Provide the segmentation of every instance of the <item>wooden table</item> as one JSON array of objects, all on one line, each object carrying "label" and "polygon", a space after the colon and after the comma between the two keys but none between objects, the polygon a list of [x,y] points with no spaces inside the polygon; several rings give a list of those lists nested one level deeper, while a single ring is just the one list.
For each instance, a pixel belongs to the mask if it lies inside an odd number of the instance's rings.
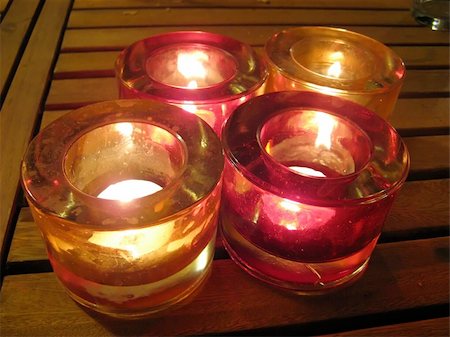
[{"label": "wooden table", "polygon": [[[63,336],[232,334],[373,336],[449,336],[449,136],[449,35],[418,26],[410,16],[408,0],[337,0],[333,1],[315,0],[190,0],[74,0],[1,0],[2,55],[1,166],[1,210],[2,274],[0,336]],[[391,122],[403,136],[411,153],[412,163],[409,177],[388,218],[366,274],[353,286],[330,295],[315,297],[295,297],[266,286],[241,271],[218,245],[211,278],[191,304],[155,319],[128,323],[108,322],[88,314],[69,299],[51,271],[42,241],[18,186],[20,160],[30,139],[41,127],[70,110],[93,102],[118,98],[113,67],[118,51],[135,41],[154,34],[171,31],[195,29],[225,34],[250,44],[260,50],[268,37],[287,26],[326,25],[343,27],[372,37],[392,47],[404,60],[407,66],[407,76]]]}]

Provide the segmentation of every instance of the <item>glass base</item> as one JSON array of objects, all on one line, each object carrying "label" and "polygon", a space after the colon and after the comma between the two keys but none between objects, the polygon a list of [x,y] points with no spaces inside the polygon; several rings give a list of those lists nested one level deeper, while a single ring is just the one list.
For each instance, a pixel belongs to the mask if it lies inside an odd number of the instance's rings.
[{"label": "glass base", "polygon": [[150,307],[138,312],[134,311],[130,312],[113,312],[109,310],[109,308],[97,305],[78,296],[65,287],[65,289],[69,296],[76,302],[87,309],[96,312],[100,314],[118,319],[127,320],[135,320],[158,316],[158,314],[169,309],[172,310],[183,306],[190,302],[202,288],[211,274],[211,268],[209,266],[205,273],[192,285],[182,293],[163,304],[155,307]]},{"label": "glass base", "polygon": [[49,253],[49,257],[55,272],[69,295],[73,300],[89,310],[111,317],[130,320],[155,316],[159,313],[168,309],[178,308],[191,300],[202,287],[211,272],[214,253],[215,241],[215,235],[203,250],[192,262],[182,269],[166,278],[153,282],[135,285],[119,285],[103,284],[86,279],[76,274],[63,265],[55,261]]},{"label": "glass base", "polygon": [[425,1],[415,1],[412,10],[412,15],[417,22],[421,24],[425,25],[431,28],[432,30],[447,31],[449,30],[449,8],[450,4],[448,0],[429,0]]},{"label": "glass base", "polygon": [[231,224],[227,224],[225,219],[222,219],[222,234],[224,246],[234,261],[242,268],[251,275],[273,286],[301,295],[318,295],[330,292],[341,288],[350,285],[361,277],[366,269],[372,252],[376,244],[378,237],[361,250],[349,256],[336,260],[319,263],[307,263],[289,260],[271,254],[256,246],[240,234]]}]

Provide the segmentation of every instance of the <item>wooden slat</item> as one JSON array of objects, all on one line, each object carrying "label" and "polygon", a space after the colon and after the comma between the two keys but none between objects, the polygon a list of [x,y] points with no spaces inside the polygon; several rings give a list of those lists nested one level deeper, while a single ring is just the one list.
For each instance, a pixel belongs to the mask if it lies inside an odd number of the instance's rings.
[{"label": "wooden slat", "polygon": [[56,110],[54,111],[44,111],[43,117],[41,121],[40,129],[44,128],[45,127],[50,123],[56,119],[71,111],[72,110]]},{"label": "wooden slat", "polygon": [[335,293],[323,296],[303,297],[291,296],[264,285],[243,272],[230,260],[217,260],[213,262],[213,269],[211,277],[195,299],[185,307],[170,312],[159,318],[147,321],[113,322],[90,316],[71,301],[51,273],[9,276],[5,278],[1,293],[0,320],[3,334],[10,336],[57,336],[78,335],[89,336],[122,335],[178,335],[216,333],[225,334],[232,331],[316,322],[390,312],[448,303],[449,254],[449,238],[440,238],[378,245],[375,250],[366,274],[352,286]]},{"label": "wooden slat", "polygon": [[402,59],[407,67],[407,72],[409,67],[430,67],[428,68],[437,67],[449,67],[450,61],[449,57],[450,51],[449,46],[393,46],[391,47]]},{"label": "wooden slat", "polygon": [[400,97],[408,97],[433,95],[441,95],[448,97],[450,83],[449,82],[449,69],[443,70],[411,70],[407,72],[405,79],[404,84],[400,93]]},{"label": "wooden slat", "polygon": [[[118,55],[118,51],[104,51],[102,52],[66,53],[62,53],[59,57],[55,72],[55,78],[84,77],[107,76],[114,76],[114,62]],[[392,48],[403,60],[408,68],[412,67],[417,68],[429,68],[436,67],[440,68],[449,66],[449,48],[444,46],[436,46],[430,47],[414,46],[410,47],[400,46],[396,46]],[[257,53],[263,53],[263,47],[255,47]]]},{"label": "wooden slat", "polygon": [[9,2],[9,0],[0,0],[0,12],[2,15],[2,17],[4,13]]},{"label": "wooden slat", "polygon": [[13,80],[0,113],[1,143],[1,151],[2,163],[8,163],[1,166],[0,213],[0,243],[2,243],[2,260],[6,253],[4,249],[4,242],[8,223],[18,185],[20,162],[32,133],[35,119],[39,111],[41,101],[46,88],[46,82],[49,76],[54,56],[70,1],[56,0],[50,0],[45,3],[20,63],[18,70]]},{"label": "wooden slat", "polygon": [[450,99],[448,98],[416,98],[408,99],[404,98],[397,101],[395,109],[390,119],[390,121],[395,128],[403,135],[410,135],[433,134],[433,132],[439,132],[443,131],[448,133],[450,125],[449,119]]},{"label": "wooden slat", "polygon": [[[152,35],[173,31],[186,30],[202,30],[227,35],[248,44],[255,45],[263,45],[274,34],[290,26],[216,26],[212,27],[196,26],[171,26],[169,27],[150,27],[128,28],[108,28],[86,29],[75,29],[67,30],[65,36],[62,47],[65,51],[84,50],[102,50],[121,49],[136,41]],[[437,44],[444,45],[449,45],[448,35],[444,32],[435,32],[423,27],[371,27],[341,26],[351,30],[371,37],[386,44],[406,45],[410,44],[415,45],[433,45]]]},{"label": "wooden slat", "polygon": [[[438,133],[447,132],[450,127],[449,114],[450,98],[425,98],[421,99],[398,99],[395,110],[389,122],[403,135],[411,136],[430,135]],[[50,122],[70,111],[71,110],[57,110],[53,111],[45,111],[42,119],[41,128],[45,127]]]},{"label": "wooden slat", "polygon": [[377,0],[366,0],[362,1],[348,0],[335,0],[331,1],[327,0],[233,0],[198,0],[194,1],[190,0],[160,0],[156,1],[140,0],[75,0],[74,7],[76,9],[109,8],[141,8],[178,7],[265,7],[310,8],[352,8],[375,9],[409,9],[411,5],[410,0],[397,0],[393,1]]},{"label": "wooden slat", "polygon": [[406,182],[396,199],[384,225],[382,234],[384,238],[390,238],[409,237],[419,234],[427,234],[442,230],[448,230],[449,220],[449,179],[439,179],[437,180],[413,181]]},{"label": "wooden slat", "polygon": [[[72,78],[114,76],[114,64],[119,52],[117,51],[104,51],[102,52],[63,53],[59,55],[54,75],[56,79],[68,78]],[[435,46],[431,47],[417,46],[396,46],[392,48],[402,59],[405,62],[408,72],[410,68],[441,68],[448,67],[450,62],[449,53],[449,48],[445,46]],[[255,47],[257,53],[263,53],[263,47]]]},{"label": "wooden slat", "polygon": [[352,337],[350,336],[359,337],[363,336],[366,337],[371,337],[369,336],[377,337],[381,336],[386,337],[396,337],[419,336],[442,337],[449,336],[449,325],[450,317],[443,317],[441,318],[431,319],[390,325],[371,328],[331,334],[327,335],[322,335],[322,337]]},{"label": "wooden slat", "polygon": [[[4,91],[7,80],[14,72],[14,66],[16,59],[20,57],[20,52],[26,42],[26,36],[32,27],[31,26],[32,21],[39,4],[40,0],[16,0],[12,2],[7,14],[0,24],[0,40],[2,44],[0,78],[0,96],[5,97],[6,92]],[[7,3],[7,1],[3,1],[2,6]]]},{"label": "wooden slat", "polygon": [[206,8],[174,9],[151,9],[115,9],[72,11],[68,24],[69,28],[118,27],[166,26],[205,25],[324,25],[401,26],[418,26],[409,11],[384,11],[380,12],[373,10],[351,10],[347,9],[333,10],[333,15],[330,15],[330,10],[320,9],[311,9],[307,10],[301,9],[224,9]]},{"label": "wooden slat", "polygon": [[[65,109],[83,105],[87,103],[118,98],[117,83],[115,78],[84,78],[82,79],[71,79],[57,80],[53,81],[51,87],[46,105],[46,109]],[[400,96],[409,97],[428,95],[448,95],[449,89],[448,70],[410,70],[405,80]]]},{"label": "wooden slat", "polygon": [[444,136],[413,137],[404,138],[404,140],[410,153],[411,159],[411,164],[410,173],[415,175],[420,174],[425,174],[432,178],[434,172],[448,171],[450,166],[449,159],[449,136]]},{"label": "wooden slat", "polygon": [[[449,199],[449,181],[445,179],[443,180],[435,180],[407,182],[396,200],[383,229],[383,237],[388,239],[397,238],[405,238],[409,236],[432,232],[445,230],[448,226],[449,213],[448,209]],[[47,259],[46,251],[37,227],[33,220],[30,212],[28,208],[23,208],[20,213],[10,251],[8,258],[8,262],[15,262],[45,260]]]}]

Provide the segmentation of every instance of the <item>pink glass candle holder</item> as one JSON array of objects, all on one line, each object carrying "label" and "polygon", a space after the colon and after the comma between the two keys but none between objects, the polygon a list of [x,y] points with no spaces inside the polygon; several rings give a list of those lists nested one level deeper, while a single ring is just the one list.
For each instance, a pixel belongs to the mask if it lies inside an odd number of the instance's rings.
[{"label": "pink glass candle holder", "polygon": [[176,105],[191,113],[195,113],[204,120],[220,135],[222,126],[228,117],[235,108],[252,97],[263,93],[263,85],[267,77],[267,71],[265,65],[254,52],[251,47],[238,41],[222,35],[197,31],[180,31],[154,36],[136,42],[121,52],[116,62],[116,74],[119,85],[119,94],[121,98],[150,98]]},{"label": "pink glass candle holder", "polygon": [[290,90],[308,90],[341,97],[355,102],[371,110],[386,119],[390,116],[394,108],[404,79],[405,69],[403,62],[392,50],[381,43],[366,36],[343,29],[324,27],[300,27],[279,32],[270,38],[265,45],[265,54],[269,64],[270,72],[266,92]]},{"label": "pink glass candle holder", "polygon": [[137,318],[150,315],[188,300],[204,282],[209,272],[213,256],[219,206],[223,158],[220,141],[211,128],[199,118],[171,105],[147,100],[119,100],[90,105],[71,112],[52,123],[40,132],[30,144],[22,163],[22,182],[33,217],[41,231],[53,269],[71,297],[82,305],[104,314],[121,318]]},{"label": "pink glass candle holder", "polygon": [[232,114],[224,127],[222,138],[226,158],[224,173],[221,213],[221,225],[225,246],[233,259],[245,270],[255,277],[278,287],[300,293],[312,294],[325,292],[356,280],[364,271],[381,232],[382,226],[396,195],[406,178],[409,168],[409,155],[403,142],[395,130],[383,119],[361,106],[341,98],[317,93],[292,91],[272,93],[257,97],[241,106]]}]

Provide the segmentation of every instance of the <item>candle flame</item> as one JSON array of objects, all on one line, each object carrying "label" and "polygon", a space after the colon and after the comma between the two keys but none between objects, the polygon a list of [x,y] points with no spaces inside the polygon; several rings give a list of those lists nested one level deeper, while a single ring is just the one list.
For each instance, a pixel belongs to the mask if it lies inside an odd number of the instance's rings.
[{"label": "candle flame", "polygon": [[140,180],[132,180],[126,180],[110,185],[97,196],[99,198],[113,200],[118,200],[124,202],[128,202],[134,199],[143,197],[160,191],[163,188],[159,185],[150,181]]},{"label": "candle flame", "polygon": [[330,66],[327,72],[327,75],[331,77],[339,78],[341,74],[342,70],[341,63],[338,61],[336,61]]},{"label": "candle flame", "polygon": [[195,51],[188,53],[184,53],[180,52],[177,57],[177,68],[178,72],[184,76],[189,81],[187,85],[188,88],[198,88],[198,83],[195,79],[205,79],[207,75],[207,70],[204,64],[209,61],[209,57],[207,53],[200,51]]},{"label": "candle flame", "polygon": [[324,146],[328,151],[331,147],[331,140],[332,132],[335,126],[336,122],[333,117],[324,113],[317,113],[314,118],[314,122],[315,122],[318,128],[317,139],[316,137],[315,146],[317,147]]}]

